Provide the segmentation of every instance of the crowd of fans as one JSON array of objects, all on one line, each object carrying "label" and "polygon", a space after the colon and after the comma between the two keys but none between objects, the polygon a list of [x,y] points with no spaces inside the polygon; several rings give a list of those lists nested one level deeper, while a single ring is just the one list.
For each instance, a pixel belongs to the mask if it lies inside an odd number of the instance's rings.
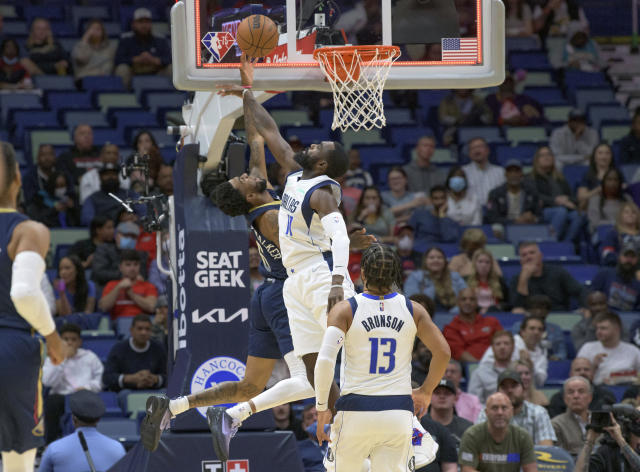
[{"label": "crowd of fans", "polygon": [[[399,284],[406,295],[425,305],[435,320],[446,315],[443,332],[450,345],[453,357],[443,380],[434,391],[430,411],[422,423],[440,445],[436,461],[422,471],[455,471],[457,463],[477,467],[478,455],[519,451],[522,465],[533,462],[532,445],[560,446],[578,460],[584,446],[593,438],[586,433],[590,413],[617,401],[610,387],[637,383],[640,370],[640,320],[625,327],[617,313],[640,311],[640,211],[629,189],[640,180],[640,173],[625,176],[619,166],[640,162],[640,110],[631,118],[629,134],[620,141],[618,155],[589,123],[585,109],[571,109],[565,124],[552,128],[548,144],[541,144],[530,157],[531,167],[515,157],[498,166],[491,142],[479,136],[460,142],[457,129],[464,126],[500,126],[551,125],[540,103],[520,91],[516,73],[484,98],[474,90],[454,90],[437,105],[438,133],[416,137],[410,162],[390,167],[383,182],[368,172],[366,148],[349,150],[350,169],[340,181],[343,189],[343,208],[350,230],[363,227],[379,240],[395,246],[404,270]],[[61,153],[52,144],[40,144],[34,164],[22,168],[23,192],[21,211],[52,228],[87,228],[87,237],[72,244],[42,282],[63,337],[75,353],[61,365],[44,364],[43,383],[48,391],[45,406],[45,435],[50,444],[71,427],[64,403],[79,391],[117,391],[123,401],[131,390],[162,389],[166,384],[168,306],[166,278],[158,269],[155,234],[145,232],[140,223],[145,208],[138,206],[129,214],[109,194],[124,198],[143,191],[142,174],[124,178],[118,167],[127,157],[116,144],[94,145],[92,126],[81,123],[72,130],[73,144]],[[5,93],[33,88],[36,75],[69,75],[78,80],[95,75],[118,75],[128,88],[134,76],[171,74],[170,42],[152,34],[152,12],[145,7],[134,10],[130,30],[116,43],[108,37],[102,20],[87,21],[82,36],[69,52],[62,47],[46,18],[33,19],[25,46],[0,31],[0,89]],[[601,71],[604,67],[597,44],[589,37],[587,16],[572,0],[537,2],[506,0],[508,37],[535,37],[542,45],[547,36],[566,36],[563,59],[564,70]],[[554,240],[569,243],[584,261],[603,266],[587,288],[560,264],[550,262],[537,242],[523,240],[516,248],[520,269],[508,278],[490,243],[505,243],[509,226],[547,224]],[[307,470],[320,470],[321,462],[312,430],[316,409],[307,404],[299,418],[290,404],[273,409],[277,429],[295,431]],[[173,195],[173,168],[164,162],[153,134],[140,129],[132,139],[131,150],[151,157],[152,193]],[[107,313],[123,338],[113,346],[104,363],[90,350],[81,348],[87,318],[95,312]],[[102,415],[97,396],[71,401],[74,424],[81,428],[93,427]],[[572,365],[562,388],[549,396],[544,392],[551,362],[570,361]],[[421,383],[428,369],[429,353],[419,341],[414,349],[413,380]],[[546,321],[550,313],[573,311],[582,315],[566,337],[562,327]],[[438,145],[461,151],[457,164],[443,166],[433,161]],[[372,2],[357,3],[354,14],[365,15],[347,35],[361,36]],[[257,248],[250,247],[251,289],[262,282]],[[584,164],[584,174],[574,186],[564,174],[565,168]],[[284,177],[276,164],[270,164],[269,177],[281,192]],[[360,253],[353,251],[350,258],[350,274],[358,285]],[[633,405],[640,405],[639,389],[632,386],[622,395]],[[309,145],[291,137],[292,148]],[[504,313],[512,313],[509,325],[503,327]],[[53,460],[54,452],[46,453],[43,466]],[[625,441],[640,443],[640,432]],[[430,47],[424,54],[437,56],[440,52]],[[110,446],[114,458],[123,452]]]}]

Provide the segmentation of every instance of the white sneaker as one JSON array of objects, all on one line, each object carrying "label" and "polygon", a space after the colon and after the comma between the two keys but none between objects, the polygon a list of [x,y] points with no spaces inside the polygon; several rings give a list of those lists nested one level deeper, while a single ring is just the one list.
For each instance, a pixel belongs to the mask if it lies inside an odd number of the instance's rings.
[{"label": "white sneaker", "polygon": [[412,443],[414,447],[415,465],[415,469],[419,469],[434,461],[439,447],[432,437],[424,428],[416,417],[415,415],[413,418],[413,430]]}]

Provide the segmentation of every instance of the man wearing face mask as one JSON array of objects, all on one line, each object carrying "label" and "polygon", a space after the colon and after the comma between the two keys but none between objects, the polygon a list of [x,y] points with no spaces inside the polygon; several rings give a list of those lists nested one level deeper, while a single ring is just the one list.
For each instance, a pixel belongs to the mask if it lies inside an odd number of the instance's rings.
[{"label": "man wearing face mask", "polygon": [[412,227],[407,224],[400,226],[395,230],[396,244],[396,252],[400,259],[403,276],[403,282],[410,273],[421,266],[422,253],[414,250],[414,231]]},{"label": "man wearing face mask", "polygon": [[634,244],[624,244],[619,254],[618,259],[618,265],[614,268],[602,268],[595,277],[592,283],[592,289],[603,292],[607,295],[608,305],[611,309],[618,311],[636,311],[640,310],[640,283],[635,276],[638,263],[638,255]]},{"label": "man wearing face mask", "polygon": [[490,192],[486,205],[485,224],[533,224],[537,223],[541,213],[541,203],[534,189],[523,183],[523,176],[522,163],[517,159],[511,159],[505,165],[504,171],[506,182]]},{"label": "man wearing face mask", "polygon": [[[129,198],[137,198],[137,194],[121,188],[119,178],[119,168],[114,164],[109,162],[102,165],[99,170],[100,182],[100,189],[89,196],[84,202],[82,206],[81,222],[83,226],[88,226],[96,214],[100,214],[105,215],[115,220],[122,207],[118,201],[109,195],[111,193],[122,200]],[[146,212],[144,206],[140,205],[134,205],[133,207],[138,216],[143,216]]]},{"label": "man wearing face mask", "polygon": [[[135,223],[129,221],[120,223],[116,228],[115,243],[109,243],[106,242],[98,246],[94,254],[91,266],[91,277],[94,282],[101,287],[105,286],[110,280],[116,280],[121,278],[120,263],[122,251],[135,249],[137,239],[140,233],[140,227]],[[137,251],[141,258],[140,271],[142,276],[146,276],[147,261],[148,257],[147,253],[142,251]]]}]

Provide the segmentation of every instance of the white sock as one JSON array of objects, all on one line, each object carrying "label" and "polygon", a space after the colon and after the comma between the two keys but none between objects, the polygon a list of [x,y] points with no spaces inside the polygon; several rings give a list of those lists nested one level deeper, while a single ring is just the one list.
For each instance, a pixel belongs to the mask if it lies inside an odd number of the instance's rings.
[{"label": "white sock", "polygon": [[240,423],[247,419],[252,413],[251,408],[248,402],[241,402],[225,411],[235,420]]},{"label": "white sock", "polygon": [[20,454],[14,451],[6,452],[1,452],[2,460],[2,470],[5,472],[33,472],[36,453],[36,449],[34,448]]},{"label": "white sock", "polygon": [[189,410],[189,403],[188,398],[184,396],[181,396],[174,399],[170,400],[169,405],[169,409],[172,415],[176,416],[188,410]]}]

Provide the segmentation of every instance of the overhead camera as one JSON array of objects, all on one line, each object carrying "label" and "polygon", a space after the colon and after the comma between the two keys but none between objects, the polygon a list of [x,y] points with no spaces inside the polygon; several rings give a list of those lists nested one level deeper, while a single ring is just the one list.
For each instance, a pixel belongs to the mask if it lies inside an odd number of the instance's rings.
[{"label": "overhead camera", "polygon": [[241,175],[245,172],[246,166],[245,158],[246,152],[246,140],[231,133],[227,141],[223,155],[217,167],[203,175],[200,184],[201,189],[206,198],[210,196],[216,186],[230,179]]}]

